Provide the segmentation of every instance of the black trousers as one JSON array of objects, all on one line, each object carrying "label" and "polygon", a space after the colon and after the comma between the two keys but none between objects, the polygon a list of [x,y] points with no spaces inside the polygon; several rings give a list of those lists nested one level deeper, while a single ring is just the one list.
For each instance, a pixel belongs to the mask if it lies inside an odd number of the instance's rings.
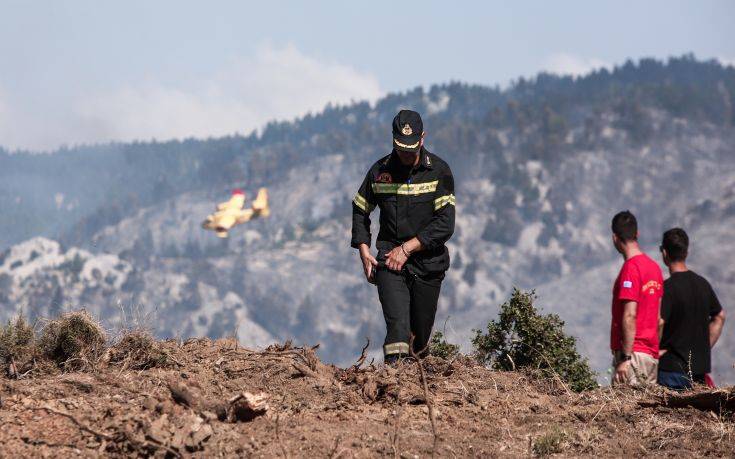
[{"label": "black trousers", "polygon": [[380,266],[375,274],[379,296],[386,324],[387,332],[384,344],[384,354],[387,359],[409,354],[409,345],[411,333],[415,335],[413,346],[414,352],[418,353],[426,348],[429,341],[435,318],[443,275],[428,277],[420,277],[409,272],[405,269],[401,272],[396,272]]}]

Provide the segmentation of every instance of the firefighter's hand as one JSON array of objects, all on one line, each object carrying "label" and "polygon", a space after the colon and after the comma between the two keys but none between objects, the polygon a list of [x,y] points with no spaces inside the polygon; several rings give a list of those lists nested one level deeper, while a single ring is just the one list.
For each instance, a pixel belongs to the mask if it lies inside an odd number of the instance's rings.
[{"label": "firefighter's hand", "polygon": [[364,271],[365,276],[368,282],[374,283],[375,268],[378,266],[378,262],[370,253],[369,247],[365,244],[361,244],[359,251]]},{"label": "firefighter's hand", "polygon": [[401,246],[397,246],[386,254],[386,266],[390,269],[396,271],[401,271],[408,258],[405,253]]},{"label": "firefighter's hand", "polygon": [[630,360],[626,361],[622,361],[616,365],[614,377],[614,382],[622,384],[626,383],[628,380],[628,373],[630,368],[631,362]]}]

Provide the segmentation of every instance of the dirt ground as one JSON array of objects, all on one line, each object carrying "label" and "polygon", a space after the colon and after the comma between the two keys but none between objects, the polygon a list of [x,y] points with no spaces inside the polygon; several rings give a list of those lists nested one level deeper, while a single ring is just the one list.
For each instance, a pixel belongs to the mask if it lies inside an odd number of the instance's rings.
[{"label": "dirt ground", "polygon": [[[430,412],[417,363],[409,360],[394,368],[376,364],[341,369],[320,363],[313,350],[276,345],[261,353],[239,347],[234,341],[197,339],[179,343],[172,341],[162,343],[169,365],[136,371],[123,362],[103,364],[94,370],[51,375],[29,374],[20,379],[0,379],[0,457],[96,457],[100,456],[213,457],[322,457],[339,458],[388,456],[403,457],[477,457],[549,455],[582,456],[733,456],[735,449],[734,421],[727,412],[665,406],[669,397],[660,389],[642,390],[602,388],[580,394],[569,392],[561,382],[535,379],[522,373],[493,372],[462,356],[450,362],[432,357],[423,360],[431,408]],[[430,414],[434,415],[436,438],[433,432]]]}]

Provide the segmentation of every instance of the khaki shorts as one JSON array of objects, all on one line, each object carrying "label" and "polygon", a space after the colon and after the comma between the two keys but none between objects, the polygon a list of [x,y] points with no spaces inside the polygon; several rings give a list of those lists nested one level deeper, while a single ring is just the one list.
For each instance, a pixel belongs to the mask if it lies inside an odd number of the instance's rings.
[{"label": "khaki shorts", "polygon": [[[626,384],[633,385],[656,384],[657,380],[658,366],[658,360],[649,354],[638,352],[633,352],[630,366],[629,367],[627,377]],[[613,377],[614,375],[617,362],[614,355],[612,364],[613,368]],[[616,384],[614,380],[612,384]]]}]

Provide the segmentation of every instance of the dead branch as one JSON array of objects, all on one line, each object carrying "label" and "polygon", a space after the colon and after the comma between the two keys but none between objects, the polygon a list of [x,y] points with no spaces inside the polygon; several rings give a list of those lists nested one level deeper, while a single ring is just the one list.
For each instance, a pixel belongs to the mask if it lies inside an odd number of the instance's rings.
[{"label": "dead branch", "polygon": [[51,448],[63,448],[63,447],[75,449],[77,447],[73,444],[69,443],[70,444],[58,443],[51,443],[46,441],[42,439],[32,439],[27,436],[22,436],[21,440],[25,443],[32,446],[39,446],[43,445],[47,446]]},{"label": "dead branch", "polygon": [[409,350],[410,354],[415,360],[418,366],[421,378],[425,401],[428,411],[432,432],[434,439],[432,449],[432,457],[435,457],[439,439],[437,432],[432,400],[431,399],[427,381],[422,361],[413,348],[413,344],[416,336],[412,333],[409,344]]},{"label": "dead branch", "polygon": [[399,457],[398,451],[399,431],[400,433],[401,423],[402,408],[401,401],[401,368],[399,368],[396,375],[397,387],[396,401],[397,403],[396,407],[396,411],[394,423],[394,432],[391,440],[391,444],[393,452],[394,458]]},{"label": "dead branch", "polygon": [[109,435],[102,432],[97,431],[89,427],[80,421],[72,415],[68,413],[57,410],[47,406],[42,406],[38,407],[31,407],[32,410],[45,410],[50,413],[59,415],[65,417],[70,420],[81,430],[93,434],[98,438],[110,441],[114,438]]},{"label": "dead branch", "polygon": [[366,344],[362,349],[361,354],[359,358],[356,363],[352,366],[353,370],[355,370],[359,369],[366,359],[366,351],[369,347],[370,343],[369,337],[366,337]]},{"label": "dead branch", "polygon": [[127,432],[123,432],[123,436],[125,440],[129,442],[135,449],[146,455],[150,454],[148,450],[153,449],[160,449],[164,450],[169,453],[173,457],[179,458],[183,456],[176,450],[158,441],[153,440],[149,440],[139,441],[133,438]]},{"label": "dead branch", "polygon": [[306,376],[317,379],[320,379],[320,376],[314,371],[309,368],[305,365],[297,362],[292,362],[292,366],[303,375]]}]

